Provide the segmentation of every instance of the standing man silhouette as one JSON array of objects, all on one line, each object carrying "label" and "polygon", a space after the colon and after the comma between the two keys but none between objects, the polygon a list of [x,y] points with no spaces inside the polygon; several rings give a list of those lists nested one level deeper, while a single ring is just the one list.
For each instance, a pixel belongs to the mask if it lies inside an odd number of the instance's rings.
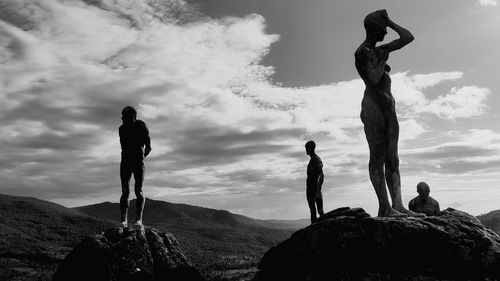
[{"label": "standing man silhouette", "polygon": [[120,200],[121,224],[124,228],[128,226],[127,215],[129,204],[129,195],[130,193],[129,184],[132,174],[134,175],[134,189],[136,196],[136,226],[142,226],[142,217],[145,201],[142,190],[144,175],[144,159],[151,151],[149,131],[146,125],[143,121],[136,119],[137,112],[133,107],[129,106],[122,109],[122,119],[123,123],[119,128],[119,133],[121,148],[120,179],[121,177],[122,194]]},{"label": "standing man silhouette", "polygon": [[[391,89],[390,67],[387,63],[389,54],[406,46],[414,40],[413,35],[406,29],[393,22],[389,17],[386,10],[378,10],[367,15],[364,20],[364,25],[367,37],[355,52],[355,66],[366,86],[361,106],[361,119],[364,125],[364,129],[370,152],[369,169],[370,179],[375,190],[379,204],[378,217],[393,217],[422,216],[404,208],[402,201],[398,151],[399,127],[395,106],[396,104]],[[376,43],[383,41],[387,31],[387,26],[398,34],[399,38],[388,43],[380,45]],[[393,205],[390,204],[387,193],[388,188]]]},{"label": "standing man silhouette", "polygon": [[316,209],[317,206],[317,211],[320,217],[324,214],[323,209],[323,202],[321,190],[322,185],[324,180],[324,176],[322,168],[323,164],[319,156],[315,153],[315,149],[316,145],[314,141],[309,141],[305,144],[306,154],[310,156],[310,160],[307,167],[306,191],[306,195],[310,211],[311,223],[313,223],[317,220]]}]

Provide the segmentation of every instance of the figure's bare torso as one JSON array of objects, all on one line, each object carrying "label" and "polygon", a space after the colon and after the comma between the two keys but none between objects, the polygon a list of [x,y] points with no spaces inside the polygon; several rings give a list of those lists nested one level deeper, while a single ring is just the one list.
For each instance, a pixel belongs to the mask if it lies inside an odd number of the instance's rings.
[{"label": "figure's bare torso", "polygon": [[412,211],[419,213],[423,213],[429,216],[433,216],[438,214],[440,211],[440,209],[438,201],[433,198],[429,196],[425,202],[421,200],[419,196],[417,196],[409,202],[409,209]]},{"label": "figure's bare torso", "polygon": [[312,155],[307,167],[307,177],[306,181],[307,185],[312,185],[316,186],[317,182],[318,184],[318,179],[323,173],[322,169],[323,165],[323,164],[320,157],[314,154],[315,155]]},{"label": "figure's bare torso", "polygon": [[367,59],[369,64],[376,65],[379,63],[381,56],[383,56],[386,51],[378,47],[370,48],[362,44],[356,51],[355,55],[356,63],[356,68],[359,74],[365,83],[366,87],[364,94],[365,98],[368,97],[374,100],[383,112],[391,111],[395,111],[395,101],[391,92],[391,79],[389,75],[390,67],[386,64],[384,68],[384,72],[381,77],[378,83],[374,85],[368,82],[368,74],[364,68],[360,66],[365,64]]}]

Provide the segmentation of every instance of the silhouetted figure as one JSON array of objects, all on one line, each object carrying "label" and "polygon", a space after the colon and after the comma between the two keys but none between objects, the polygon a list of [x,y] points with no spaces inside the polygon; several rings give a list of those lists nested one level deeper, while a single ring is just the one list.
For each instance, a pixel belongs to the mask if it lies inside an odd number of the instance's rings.
[{"label": "silhouetted figure", "polygon": [[142,190],[142,186],[144,178],[144,159],[151,151],[149,131],[146,125],[143,121],[136,119],[137,112],[133,107],[127,106],[122,111],[122,119],[123,123],[119,128],[119,133],[121,148],[122,150],[121,155],[120,174],[122,189],[122,194],[120,199],[121,219],[121,223],[125,228],[127,225],[127,215],[129,204],[129,195],[130,193],[129,184],[132,174],[135,180],[134,189],[136,197],[136,225],[142,226],[142,217],[145,201]]},{"label": "silhouetted figure", "polygon": [[[362,102],[361,119],[364,125],[365,134],[368,142],[370,153],[369,169],[370,179],[374,187],[379,203],[378,216],[389,217],[402,217],[416,214],[404,208],[401,196],[398,149],[399,126],[395,108],[395,101],[391,92],[391,80],[389,74],[390,68],[387,62],[390,52],[400,49],[414,40],[412,34],[392,21],[385,10],[378,10],[367,15],[364,20],[364,25],[366,32],[366,38],[355,52],[355,66],[366,87]],[[397,32],[400,38],[385,44],[376,47],[376,43],[382,41],[387,33],[387,26]],[[392,202],[392,208],[389,203],[385,184],[386,180]]]},{"label": "silhouetted figure", "polygon": [[324,180],[324,176],[322,168],[323,164],[319,156],[315,153],[315,149],[316,145],[314,141],[309,141],[305,144],[306,154],[310,156],[310,160],[307,167],[306,191],[306,195],[310,211],[311,223],[315,222],[317,218],[316,211],[317,206],[317,211],[320,217],[324,214],[323,209],[323,202],[321,188]]},{"label": "silhouetted figure", "polygon": [[424,182],[420,182],[417,186],[417,191],[419,195],[413,199],[409,203],[409,210],[419,213],[423,213],[429,216],[433,216],[437,215],[440,211],[439,203],[433,197],[429,196],[430,190],[429,185]]}]

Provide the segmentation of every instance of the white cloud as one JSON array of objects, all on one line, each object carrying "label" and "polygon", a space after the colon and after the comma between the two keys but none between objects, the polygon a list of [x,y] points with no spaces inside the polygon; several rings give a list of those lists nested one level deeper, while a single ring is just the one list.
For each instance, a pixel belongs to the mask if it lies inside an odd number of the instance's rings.
[{"label": "white cloud", "polygon": [[473,86],[466,86],[459,88],[453,87],[448,94],[439,96],[437,99],[429,100],[422,91],[428,88],[444,81],[451,81],[460,79],[464,76],[462,72],[440,72],[425,74],[420,74],[409,76],[405,73],[396,73],[393,78],[393,92],[397,102],[400,106],[399,111],[403,116],[414,117],[424,113],[431,113],[441,118],[445,119],[454,120],[460,118],[468,118],[478,116],[482,114],[487,110],[486,99],[491,92],[488,88]]},{"label": "white cloud", "polygon": [[477,2],[475,2],[482,6],[496,6],[498,4],[498,0],[477,0]]},{"label": "white cloud", "polygon": [[425,108],[421,108],[421,111],[434,113],[440,117],[446,119],[468,118],[478,116],[484,113],[488,109],[485,103],[487,96],[492,92],[488,89],[475,86],[465,86],[467,87],[456,88],[452,88],[449,94],[443,96],[439,96],[436,100],[431,101]]}]

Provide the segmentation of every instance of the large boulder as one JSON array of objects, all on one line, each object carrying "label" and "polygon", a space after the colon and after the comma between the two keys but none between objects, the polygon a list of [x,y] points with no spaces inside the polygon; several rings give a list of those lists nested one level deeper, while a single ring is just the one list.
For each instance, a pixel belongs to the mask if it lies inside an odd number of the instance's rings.
[{"label": "large boulder", "polygon": [[253,281],[296,280],[306,280],[310,281],[323,280],[410,280],[414,281],[475,280],[500,280],[500,237],[492,231],[486,228],[474,217],[466,213],[449,208],[434,216],[422,218],[388,218],[372,217],[360,208],[351,209],[347,207],[328,212],[315,223],[294,233],[291,237],[268,251],[261,260],[257,274]]},{"label": "large boulder", "polygon": [[148,227],[144,228],[112,228],[100,235],[94,235],[81,241],[65,259],[53,276],[53,281],[133,281],[153,281],[160,280],[164,281],[173,280],[199,281],[204,280],[183,253],[174,235]]}]

